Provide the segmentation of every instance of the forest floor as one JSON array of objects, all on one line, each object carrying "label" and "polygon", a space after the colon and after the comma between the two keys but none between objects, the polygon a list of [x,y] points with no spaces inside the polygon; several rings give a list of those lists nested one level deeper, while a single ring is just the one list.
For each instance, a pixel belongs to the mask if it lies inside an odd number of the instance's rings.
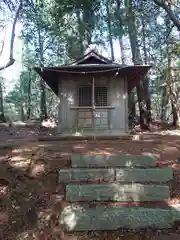
[{"label": "forest floor", "polygon": [[50,240],[58,240],[62,239],[67,240],[118,240],[122,239],[127,240],[180,240],[180,223],[175,223],[172,229],[168,230],[154,231],[148,228],[146,231],[130,232],[123,231],[109,232],[93,232],[85,234],[73,235],[65,235],[59,225],[59,217],[61,210],[67,203],[63,200],[64,188],[63,184],[58,184],[58,170],[70,164],[70,158],[71,154],[75,153],[92,154],[90,153],[105,154],[145,154],[154,153],[158,158],[158,162],[159,166],[168,166],[173,168],[174,174],[173,180],[169,182],[171,196],[171,200],[166,204],[173,206],[180,206],[180,131],[169,128],[160,124],[154,124],[151,128],[152,132],[140,132],[137,128],[133,135],[133,140],[101,140],[89,141],[85,140],[77,141],[52,141],[42,142],[38,141],[38,136],[50,136],[55,135],[55,128],[44,127],[39,124],[31,124],[17,123],[12,126],[5,124],[0,124],[0,240],[23,239]]}]

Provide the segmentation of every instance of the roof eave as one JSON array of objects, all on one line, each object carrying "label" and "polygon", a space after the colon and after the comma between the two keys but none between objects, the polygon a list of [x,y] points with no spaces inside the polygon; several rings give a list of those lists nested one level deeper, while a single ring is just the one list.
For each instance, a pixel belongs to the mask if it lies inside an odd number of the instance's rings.
[{"label": "roof eave", "polygon": [[[145,77],[148,71],[151,67],[150,65],[139,65],[125,66],[123,67],[120,65],[113,68],[107,65],[106,68],[107,66],[106,72],[111,74],[115,72],[116,71],[117,72],[116,76],[120,75],[122,76],[126,76],[128,83],[128,92],[130,92],[132,88],[134,88],[139,81],[143,80]],[[72,71],[65,71],[62,67],[57,69],[51,68],[40,68],[34,67],[35,71],[40,75],[53,91],[57,96],[58,94],[58,82],[60,74],[67,75],[74,73],[75,74],[94,74],[98,73],[101,74],[105,72],[105,71],[99,69],[99,71],[92,71],[86,72],[81,70],[84,69],[80,67],[81,71],[76,71],[78,72]],[[77,69],[78,66],[74,66],[73,68]],[[53,78],[52,80],[52,74],[55,74]]]}]

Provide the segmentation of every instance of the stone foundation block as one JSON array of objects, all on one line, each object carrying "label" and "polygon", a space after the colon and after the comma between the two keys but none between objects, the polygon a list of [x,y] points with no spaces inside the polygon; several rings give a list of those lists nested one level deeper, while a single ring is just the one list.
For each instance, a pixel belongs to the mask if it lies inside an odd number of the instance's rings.
[{"label": "stone foundation block", "polygon": [[151,228],[156,229],[171,228],[173,223],[172,217],[172,213],[169,209],[153,208],[141,208],[143,207],[135,208],[128,208],[105,206],[100,206],[92,208],[87,208],[82,206],[76,205],[78,206],[70,206],[64,209],[61,216],[61,221],[66,227],[68,231],[89,231],[108,230],[129,229],[140,229]]},{"label": "stone foundation block", "polygon": [[154,185],[132,184],[80,184],[70,184],[66,186],[66,199],[69,201],[122,201],[126,201],[130,202],[135,201],[158,201],[165,200],[169,199],[169,188],[168,186],[160,185]]},{"label": "stone foundation block", "polygon": [[59,172],[59,182],[65,182],[82,181],[114,181],[115,179],[115,170],[113,169],[61,169]]},{"label": "stone foundation block", "polygon": [[173,178],[173,173],[171,168],[158,168],[140,169],[134,168],[132,169],[128,168],[126,169],[116,169],[116,181],[121,182],[161,182],[167,182]]},{"label": "stone foundation block", "polygon": [[72,167],[77,167],[75,168],[82,167],[90,168],[107,167],[113,167],[111,168],[118,167],[155,167],[156,165],[156,157],[152,155],[144,156],[146,155],[136,155],[138,156],[133,155],[113,156],[114,155],[109,156],[105,155],[96,155],[92,156],[78,155],[73,155],[71,159],[72,165]]}]

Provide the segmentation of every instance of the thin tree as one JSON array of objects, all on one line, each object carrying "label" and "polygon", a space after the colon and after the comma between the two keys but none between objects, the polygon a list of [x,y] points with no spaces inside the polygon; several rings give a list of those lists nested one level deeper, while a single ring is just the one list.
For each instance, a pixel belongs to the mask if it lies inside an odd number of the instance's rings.
[{"label": "thin tree", "polygon": [[122,64],[126,64],[125,50],[123,40],[123,20],[121,14],[121,9],[122,1],[120,0],[116,0],[117,12],[116,16],[118,20],[119,30],[119,41],[121,56],[121,60]]},{"label": "thin tree", "polygon": [[111,54],[111,58],[113,62],[115,60],[114,55],[113,41],[112,30],[111,23],[112,25],[111,21],[110,10],[109,11],[110,1],[108,0],[106,2],[107,21],[108,33],[108,34],[110,46]]},{"label": "thin tree", "polygon": [[29,67],[28,72],[28,81],[27,96],[28,94],[27,99],[28,97],[27,102],[28,102],[27,105],[27,119],[30,119],[31,115],[31,84],[32,80],[31,75],[31,70]]},{"label": "thin tree", "polygon": [[[18,19],[23,6],[22,0],[20,0],[20,2],[14,17],[12,26],[11,37],[10,43],[9,58],[8,62],[4,64],[1,66],[0,67],[0,71],[4,70],[4,69],[9,67],[9,66],[13,65],[15,61],[14,56],[14,46],[15,34],[15,30]],[[3,48],[0,52],[1,52],[2,55],[3,50]],[[1,45],[4,46],[4,44]]]},{"label": "thin tree", "polygon": [[[140,55],[140,51],[138,43],[137,30],[136,28],[135,17],[133,10],[133,5],[132,0],[125,0],[126,13],[127,19],[128,30],[131,48],[132,56],[132,60],[135,65],[137,65],[142,64],[142,60]],[[139,82],[136,84],[136,88],[138,100],[140,115],[140,125],[142,129],[147,129],[148,119],[147,112],[145,106],[145,102],[144,91],[143,87],[142,82]]]},{"label": "thin tree", "polygon": [[3,91],[3,80],[4,80],[1,76],[0,79],[0,120],[1,122],[5,122],[6,121],[4,111],[4,106]]}]

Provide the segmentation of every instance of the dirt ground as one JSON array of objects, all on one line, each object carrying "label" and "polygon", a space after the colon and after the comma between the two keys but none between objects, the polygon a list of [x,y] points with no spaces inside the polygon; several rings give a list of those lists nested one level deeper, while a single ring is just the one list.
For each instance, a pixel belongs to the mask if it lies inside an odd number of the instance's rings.
[{"label": "dirt ground", "polygon": [[60,223],[59,218],[62,208],[67,204],[64,200],[64,185],[58,183],[58,170],[70,164],[70,156],[75,153],[88,154],[117,154],[121,155],[128,154],[147,154],[152,153],[157,155],[159,166],[168,166],[173,168],[174,174],[173,180],[169,183],[171,195],[171,200],[166,204],[180,206],[180,131],[174,130],[166,130],[155,129],[147,133],[135,133],[132,140],[123,140],[65,141],[50,141],[42,142],[38,141],[38,136],[51,136],[55,134],[54,129],[49,129],[34,125],[32,126],[16,126],[10,127],[0,126],[0,240],[23,239],[50,240],[57,240],[61,239],[68,240],[96,240],[116,240],[120,239],[129,240],[149,240],[173,240],[180,239],[180,223],[175,223],[172,229],[168,230],[154,231],[149,229],[145,231],[133,232],[115,231],[117,232],[92,232],[84,234],[74,234],[68,235],[64,233]]}]

